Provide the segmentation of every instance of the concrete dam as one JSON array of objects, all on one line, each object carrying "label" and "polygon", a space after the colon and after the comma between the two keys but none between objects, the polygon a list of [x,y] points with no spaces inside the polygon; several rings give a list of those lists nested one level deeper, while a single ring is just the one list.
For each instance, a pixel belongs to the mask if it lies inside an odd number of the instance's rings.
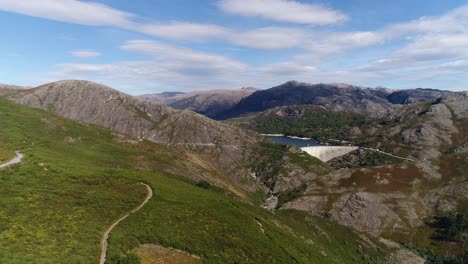
[{"label": "concrete dam", "polygon": [[308,147],[302,147],[301,150],[302,150],[310,155],[319,159],[324,162],[326,162],[337,157],[339,157],[349,153],[358,149],[358,147],[350,146],[312,146]]}]

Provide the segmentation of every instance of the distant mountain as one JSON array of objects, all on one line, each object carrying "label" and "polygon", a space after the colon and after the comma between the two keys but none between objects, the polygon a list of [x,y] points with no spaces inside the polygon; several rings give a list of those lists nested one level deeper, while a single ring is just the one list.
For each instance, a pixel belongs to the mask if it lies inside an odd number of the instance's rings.
[{"label": "distant mountain", "polygon": [[0,83],[0,96],[3,96],[14,92],[19,89],[26,89],[31,87],[25,87],[13,85],[4,84]]},{"label": "distant mountain", "polygon": [[324,84],[311,84],[294,81],[290,81],[281,85],[265,90],[246,89],[227,91],[219,90],[181,94],[170,96],[166,94],[140,96],[142,99],[165,104],[178,109],[191,110],[215,119],[221,120],[240,116],[250,113],[263,111],[277,107],[299,105],[313,105],[322,106],[329,110],[336,111],[346,111],[376,117],[386,116],[391,109],[400,107],[401,105],[434,100],[452,92],[430,89],[394,90],[382,87],[371,88],[338,83]]},{"label": "distant mountain", "polygon": [[449,91],[423,88],[418,88],[416,89],[412,89],[396,91],[392,93],[388,96],[388,100],[393,104],[407,104],[421,102],[430,101],[448,94],[453,93]]},{"label": "distant mountain", "polygon": [[188,110],[196,112],[212,118],[216,118],[221,113],[230,109],[240,102],[240,100],[254,93],[258,89],[247,87],[249,88],[245,88],[234,90],[220,90],[196,91],[188,93],[174,92],[166,92],[158,94],[143,95],[138,97],[141,99],[152,102],[165,104],[174,108],[184,110]]},{"label": "distant mountain", "polygon": [[182,95],[186,93],[180,92],[162,92],[164,93],[152,94],[147,94],[139,96],[138,97],[143,100],[155,103],[166,104],[170,103],[171,102],[178,99],[176,99],[178,95]]},{"label": "distant mountain", "polygon": [[274,107],[306,104],[311,105],[319,105],[324,106],[331,110],[348,111],[373,115],[383,115],[392,105],[387,99],[388,94],[386,91],[344,84],[310,84],[292,81],[286,83],[266,90],[258,91],[243,99],[235,106],[217,117],[224,119],[242,115],[247,113],[263,111]]}]

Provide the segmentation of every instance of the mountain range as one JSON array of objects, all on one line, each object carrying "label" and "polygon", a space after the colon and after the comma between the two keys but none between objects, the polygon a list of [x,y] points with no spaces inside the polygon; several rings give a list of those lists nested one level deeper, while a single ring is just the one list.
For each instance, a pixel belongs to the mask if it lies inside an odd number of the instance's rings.
[{"label": "mountain range", "polygon": [[380,87],[372,88],[343,84],[311,84],[294,81],[290,81],[281,85],[265,90],[243,89],[226,92],[214,91],[194,92],[187,94],[164,94],[146,95],[139,97],[145,100],[156,101],[176,108],[194,111],[216,119],[226,119],[240,116],[249,113],[262,111],[276,107],[296,105],[319,105],[334,111],[349,111],[369,115],[376,117],[386,115],[391,108],[406,104],[429,101],[450,93],[446,91],[422,88],[403,90],[394,90]]},{"label": "mountain range", "polygon": [[[228,91],[221,90],[186,93],[167,93],[134,97],[97,83],[79,80],[67,80],[47,84],[34,88],[0,87],[0,143],[0,160],[9,159],[18,148],[25,152],[25,163],[8,169],[9,178],[0,177],[8,193],[0,200],[17,222],[16,226],[0,216],[0,236],[10,243],[1,246],[3,251],[25,262],[29,261],[29,255],[20,255],[14,248],[20,246],[46,263],[48,258],[76,263],[91,262],[98,256],[91,245],[99,245],[97,234],[119,214],[123,213],[140,198],[134,183],[145,182],[154,188],[154,200],[144,212],[131,215],[110,237],[110,263],[140,263],[135,259],[148,258],[142,251],[157,244],[168,250],[174,248],[194,255],[206,262],[275,263],[424,263],[424,259],[441,258],[447,261],[459,261],[466,249],[464,227],[457,226],[457,219],[466,217],[468,196],[467,160],[468,142],[468,93],[421,89],[395,91],[385,88],[370,88],[341,84],[311,84],[291,82],[266,90],[244,89]],[[352,144],[359,146],[357,150],[325,163],[292,146],[279,145],[265,139],[258,133],[277,133],[308,137],[330,144]],[[46,243],[53,240],[57,225],[47,226],[46,221],[65,221],[73,236],[55,244]],[[15,199],[21,206],[17,208],[9,197],[20,186],[34,185]],[[103,200],[99,204],[110,211],[102,213],[89,202],[90,197]],[[29,208],[30,196],[45,200]],[[101,215],[105,223],[81,221]],[[21,239],[20,230],[32,230],[28,239]],[[30,227],[28,221],[35,218],[40,227]],[[46,206],[53,201],[62,214]],[[45,243],[33,246],[28,242],[40,239]],[[69,207],[63,207],[56,198],[60,196]],[[453,234],[446,230],[458,228]],[[43,253],[35,253],[38,246]],[[39,214],[34,208],[47,213]]]}]

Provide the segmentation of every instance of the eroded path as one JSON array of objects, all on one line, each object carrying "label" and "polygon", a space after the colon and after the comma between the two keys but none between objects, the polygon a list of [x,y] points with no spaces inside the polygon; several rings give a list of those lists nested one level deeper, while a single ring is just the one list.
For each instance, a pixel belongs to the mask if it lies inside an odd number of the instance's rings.
[{"label": "eroded path", "polygon": [[0,164],[0,169],[3,168],[4,168],[20,163],[24,157],[24,155],[18,151],[16,151],[16,157],[9,161],[3,164]]},{"label": "eroded path", "polygon": [[139,210],[152,198],[153,194],[152,188],[148,185],[144,183],[139,183],[147,188],[147,195],[144,201],[137,207],[127,214],[115,221],[106,231],[103,236],[101,240],[101,251],[100,264],[105,264],[108,246],[108,240],[110,232],[122,221],[124,220],[130,215],[138,211]]}]

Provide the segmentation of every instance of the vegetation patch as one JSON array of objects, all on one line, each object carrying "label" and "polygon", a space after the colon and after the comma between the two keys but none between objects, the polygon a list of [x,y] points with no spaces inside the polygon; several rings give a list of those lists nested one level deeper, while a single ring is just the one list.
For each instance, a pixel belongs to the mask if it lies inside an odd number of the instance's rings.
[{"label": "vegetation patch", "polygon": [[349,188],[354,187],[357,189],[365,191],[383,193],[388,192],[401,191],[411,187],[412,182],[416,179],[422,179],[424,174],[413,164],[404,164],[406,165],[392,166],[387,166],[359,169],[355,170],[349,178],[340,179],[339,183],[341,187]]},{"label": "vegetation patch", "polygon": [[359,114],[348,112],[336,112],[328,110],[318,106],[302,105],[269,110],[259,114],[253,114],[250,116],[232,119],[228,121],[239,126],[262,133],[281,134],[312,138],[321,142],[326,142],[330,139],[349,140],[350,138],[349,130],[353,127],[357,127],[372,123],[373,119]]}]

